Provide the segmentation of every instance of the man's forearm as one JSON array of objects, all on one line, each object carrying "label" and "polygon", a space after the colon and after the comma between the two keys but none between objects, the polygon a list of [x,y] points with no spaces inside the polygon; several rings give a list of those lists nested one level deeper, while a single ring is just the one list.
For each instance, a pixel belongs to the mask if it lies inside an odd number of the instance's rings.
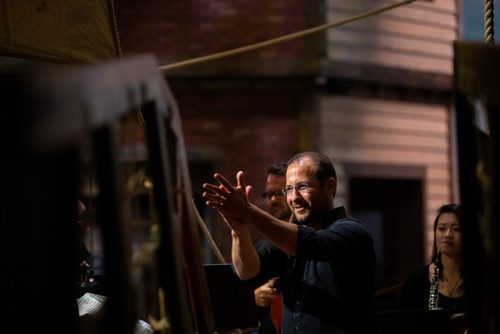
[{"label": "man's forearm", "polygon": [[238,276],[243,280],[249,279],[257,275],[260,270],[260,261],[252,240],[248,227],[237,232],[233,231],[231,232],[232,238],[232,262]]},{"label": "man's forearm", "polygon": [[245,219],[247,223],[264,235],[269,240],[286,253],[295,257],[296,253],[297,238],[298,230],[298,226],[295,224],[277,219],[270,214],[250,203],[250,207]]}]

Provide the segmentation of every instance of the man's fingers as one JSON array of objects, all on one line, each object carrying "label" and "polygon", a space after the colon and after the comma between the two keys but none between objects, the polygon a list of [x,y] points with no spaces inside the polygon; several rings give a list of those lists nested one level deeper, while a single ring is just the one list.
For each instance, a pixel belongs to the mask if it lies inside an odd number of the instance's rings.
[{"label": "man's fingers", "polygon": [[231,193],[237,189],[241,189],[244,191],[247,198],[251,193],[251,187],[245,185],[244,175],[244,171],[239,171],[236,176],[237,182],[237,187],[233,186],[222,174],[216,173],[215,172],[214,177],[221,185],[216,185],[208,183],[203,184],[203,188],[208,191],[210,191],[222,195],[225,193]]},{"label": "man's fingers", "polygon": [[224,199],[224,197],[220,195],[215,193],[205,192],[202,195],[205,199],[211,202],[215,202],[220,203],[222,202],[220,201]]},{"label": "man's fingers", "polygon": [[232,192],[235,188],[245,189],[246,187],[244,179],[244,172],[239,170],[236,176],[237,182],[237,187],[233,186],[222,174],[216,173],[214,174],[214,178],[219,182],[221,183],[222,187],[218,188],[221,190],[224,190],[228,192]]},{"label": "man's fingers", "polygon": [[[227,192],[231,192],[232,189],[234,189],[234,186],[222,175],[218,173],[214,173],[214,178],[224,186]],[[219,190],[223,190],[224,188],[223,188]]]},{"label": "man's fingers", "polygon": [[244,172],[239,170],[236,176],[237,180],[237,184],[239,188],[243,189],[247,188],[246,187],[244,179]]},{"label": "man's fingers", "polygon": [[270,283],[271,281],[271,286],[274,287],[278,284],[279,284],[280,279],[279,277],[275,277],[269,280]]},{"label": "man's fingers", "polygon": [[208,183],[204,183],[203,185],[203,189],[216,193],[220,193],[224,191],[224,190],[220,188],[220,186]]},{"label": "man's fingers", "polygon": [[246,194],[246,198],[249,200],[251,200],[252,196],[252,186],[248,185],[250,186],[246,186],[245,190]]},{"label": "man's fingers", "polygon": [[204,184],[203,187],[206,190],[202,195],[204,198],[212,202],[215,202],[222,203],[223,200],[226,200],[226,197],[223,196],[228,194],[224,191],[218,188],[220,187],[215,185],[209,184]]}]

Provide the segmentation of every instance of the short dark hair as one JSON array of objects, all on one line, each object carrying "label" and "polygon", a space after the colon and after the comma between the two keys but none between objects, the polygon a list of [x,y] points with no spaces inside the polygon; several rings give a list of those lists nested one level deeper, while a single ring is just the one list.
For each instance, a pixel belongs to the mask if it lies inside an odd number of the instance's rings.
[{"label": "short dark hair", "polygon": [[329,158],[325,155],[321,153],[313,151],[305,151],[295,155],[288,160],[287,165],[289,165],[296,161],[306,157],[309,158],[315,162],[317,166],[316,176],[319,181],[322,182],[326,180],[331,177],[336,179],[336,172],[332,163]]},{"label": "short dark hair", "polygon": [[267,174],[268,175],[272,174],[273,175],[283,176],[283,178],[286,174],[287,166],[287,164],[283,162],[278,164],[273,164],[268,167]]}]

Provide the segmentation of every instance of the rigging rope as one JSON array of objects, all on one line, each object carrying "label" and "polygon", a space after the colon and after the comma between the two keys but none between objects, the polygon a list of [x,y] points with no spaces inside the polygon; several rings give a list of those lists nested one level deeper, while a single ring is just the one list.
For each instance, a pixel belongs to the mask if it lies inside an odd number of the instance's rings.
[{"label": "rigging rope", "polygon": [[210,246],[219,264],[223,264],[227,262],[226,261],[223,256],[205,223],[196,207],[194,203],[193,204],[193,205],[196,221],[199,226],[200,227]]},{"label": "rigging rope", "polygon": [[388,5],[384,7],[357,15],[348,18],[340,21],[325,24],[304,30],[279,37],[265,41],[213,54],[199,57],[166,65],[159,66],[159,70],[166,71],[192,65],[219,59],[244,53],[260,49],[280,43],[288,41],[336,27],[372,16],[379,14],[386,11],[412,3],[417,0],[405,0],[398,3]]},{"label": "rigging rope", "polygon": [[[332,28],[337,27],[372,16],[412,3],[417,0],[405,0],[398,3],[388,5],[384,7],[356,15],[340,21],[325,24],[294,33],[286,35],[265,41],[209,55],[195,58],[166,65],[159,66],[159,70],[163,71],[167,71],[193,65],[211,61],[252,51],[295,39],[326,30]],[[210,246],[220,264],[226,262],[223,256],[212,237],[208,229],[198,211],[195,208],[196,219],[198,224],[208,241]],[[144,126],[143,122],[140,123]]]},{"label": "rigging rope", "polygon": [[484,4],[485,4],[484,14],[485,30],[485,40],[486,44],[488,44],[493,45],[495,41],[494,38],[494,1],[492,0],[485,0]]},{"label": "rigging rope", "polygon": [[122,58],[123,56],[121,45],[117,20],[116,15],[116,8],[113,0],[109,0],[108,3],[108,9],[110,13],[113,35],[118,58]]}]

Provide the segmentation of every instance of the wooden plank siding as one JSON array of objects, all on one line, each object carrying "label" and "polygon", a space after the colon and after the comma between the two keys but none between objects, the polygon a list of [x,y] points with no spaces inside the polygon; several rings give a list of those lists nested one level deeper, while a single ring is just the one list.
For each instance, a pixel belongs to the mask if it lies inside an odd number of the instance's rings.
[{"label": "wooden plank siding", "polygon": [[[401,8],[421,9],[425,10],[429,10],[433,12],[455,12],[457,8],[456,1],[452,0],[420,0],[414,2],[409,5],[397,8],[398,11]],[[375,9],[385,5],[396,3],[399,1],[397,0],[367,0],[345,1],[327,0],[327,5],[338,5],[342,4],[344,7],[359,10]]]},{"label": "wooden plank siding", "polygon": [[432,226],[436,208],[452,200],[451,154],[451,144],[448,106],[343,96],[326,94],[318,97],[319,114],[318,119],[319,133],[318,137],[320,150],[329,156],[336,165],[339,181],[335,204],[349,206],[347,196],[347,174],[345,170],[347,164],[384,165],[407,167],[421,167],[425,169],[424,186],[424,233],[427,237],[425,256],[429,255],[432,238]]},{"label": "wooden plank siding", "polygon": [[[458,7],[455,0],[437,0],[433,1],[418,1],[369,18],[354,22],[338,28],[329,30],[326,35],[327,41],[327,60],[375,65],[432,73],[447,74],[452,74],[453,68],[453,57],[452,42],[457,39],[459,29],[458,20]],[[326,22],[334,22],[395,2],[393,1],[375,1],[327,0],[326,5]]]}]

